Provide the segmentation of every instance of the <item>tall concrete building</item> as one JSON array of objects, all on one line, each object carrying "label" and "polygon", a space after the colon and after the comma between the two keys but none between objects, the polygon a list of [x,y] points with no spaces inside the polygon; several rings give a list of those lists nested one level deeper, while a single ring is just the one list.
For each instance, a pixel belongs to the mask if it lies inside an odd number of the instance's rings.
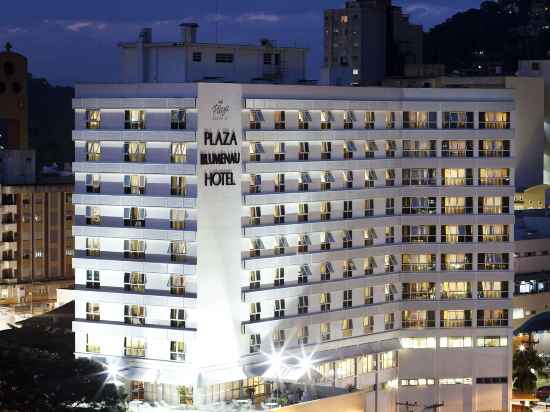
[{"label": "tall concrete building", "polygon": [[444,402],[443,411],[507,411],[511,396],[511,286],[513,282],[513,209],[517,106],[513,90],[370,88],[197,83],[84,84],[76,87],[75,192],[75,350],[77,356],[94,358],[109,365],[113,374],[128,386],[131,399],[202,405],[249,398],[258,403],[270,397],[274,387],[357,388],[364,389],[366,410],[397,411],[396,402],[416,402],[424,406]]},{"label": "tall concrete building", "polygon": [[390,0],[355,0],[346,2],[345,8],[341,9],[326,10],[324,18],[324,63],[321,75],[322,84],[341,85],[379,85],[386,76],[403,75],[404,64],[422,64],[423,31],[421,26],[411,24],[400,8],[392,5]]},{"label": "tall concrete building", "polygon": [[53,308],[57,295],[56,290],[73,285],[74,274],[71,261],[73,250],[72,226],[73,210],[71,197],[73,186],[73,178],[47,178],[36,174],[35,151],[28,147],[28,121],[27,58],[13,51],[8,43],[5,52],[0,53],[0,193],[0,305],[7,306],[22,314],[35,314]]}]

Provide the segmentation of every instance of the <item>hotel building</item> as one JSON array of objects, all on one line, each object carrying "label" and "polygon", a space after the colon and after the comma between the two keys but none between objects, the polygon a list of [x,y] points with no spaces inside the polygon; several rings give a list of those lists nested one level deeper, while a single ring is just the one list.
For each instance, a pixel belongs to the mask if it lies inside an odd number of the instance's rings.
[{"label": "hotel building", "polygon": [[75,226],[75,355],[104,361],[128,387],[131,399],[202,404],[254,396],[257,401],[267,396],[277,382],[313,382],[316,389],[326,387],[366,389],[365,408],[377,411],[397,411],[396,402],[414,402],[426,406],[444,402],[443,411],[507,411],[511,395],[511,289],[513,285],[515,102],[512,90],[367,88],[197,83],[125,83],[77,85],[75,101]]}]

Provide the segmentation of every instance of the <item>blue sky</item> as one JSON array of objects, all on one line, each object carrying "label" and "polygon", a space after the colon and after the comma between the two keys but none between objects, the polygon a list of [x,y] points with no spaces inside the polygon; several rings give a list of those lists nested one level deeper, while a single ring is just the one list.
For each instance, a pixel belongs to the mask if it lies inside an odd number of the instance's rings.
[{"label": "blue sky", "polygon": [[[322,14],[324,9],[341,7],[345,0],[127,0],[96,0],[89,2],[78,0],[18,0],[3,8],[0,18],[0,44],[10,41],[16,51],[28,55],[30,70],[35,77],[44,77],[54,84],[71,85],[77,82],[117,81],[118,77],[118,52],[115,44],[120,41],[135,40],[141,27],[152,27],[154,40],[176,40],[178,36],[178,24],[184,21],[195,21],[200,24],[199,41],[214,41],[216,37],[216,24],[219,29],[219,41],[255,43],[261,38],[267,37],[285,45],[296,45],[310,48],[309,68],[310,77],[317,78],[322,55]],[[413,22],[422,24],[426,29],[444,20],[456,12],[480,5],[478,0],[394,0],[395,4],[403,7]]]}]

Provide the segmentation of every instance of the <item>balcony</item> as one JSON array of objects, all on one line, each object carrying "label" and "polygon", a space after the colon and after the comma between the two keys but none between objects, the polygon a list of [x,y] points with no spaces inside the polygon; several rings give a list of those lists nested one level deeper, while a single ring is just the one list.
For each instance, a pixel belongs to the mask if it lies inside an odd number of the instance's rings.
[{"label": "balcony", "polygon": [[482,290],[478,291],[478,298],[481,299],[504,299],[508,298],[509,294],[510,293],[506,290]]},{"label": "balcony", "polygon": [[436,297],[434,289],[429,291],[405,292],[402,293],[402,300],[406,301],[413,300],[435,300]]},{"label": "balcony", "polygon": [[405,329],[413,329],[434,328],[435,326],[435,320],[428,320],[424,319],[416,320],[411,320],[403,319],[402,322],[402,328]]},{"label": "balcony", "polygon": [[488,319],[482,318],[483,319],[478,319],[477,324],[478,327],[507,327],[509,322],[507,318],[492,318]]},{"label": "balcony", "polygon": [[445,328],[463,328],[470,327],[472,326],[472,322],[471,320],[459,319],[441,319],[440,323],[440,327]]},{"label": "balcony", "polygon": [[436,264],[434,263],[421,263],[411,264],[403,263],[402,266],[402,271],[405,272],[428,272],[435,271],[436,269]]},{"label": "balcony", "polygon": [[442,291],[441,294],[441,299],[444,300],[456,300],[471,299],[473,294],[469,291],[460,290],[458,291]]}]

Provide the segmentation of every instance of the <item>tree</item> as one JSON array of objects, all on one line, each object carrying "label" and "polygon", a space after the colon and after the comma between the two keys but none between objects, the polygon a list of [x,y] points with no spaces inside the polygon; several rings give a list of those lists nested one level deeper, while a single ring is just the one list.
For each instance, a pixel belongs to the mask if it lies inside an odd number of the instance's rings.
[{"label": "tree", "polygon": [[520,392],[527,393],[532,393],[536,390],[537,374],[543,374],[543,369],[545,364],[534,348],[534,345],[530,344],[529,345],[520,347],[520,350],[515,351],[513,358],[513,371],[514,389]]},{"label": "tree", "polygon": [[51,411],[74,411],[76,407],[80,411],[122,412],[126,410],[126,395],[123,389],[118,387],[111,383],[107,383],[108,377],[106,369],[99,363],[86,359],[62,358],[58,354],[31,348],[1,348],[0,353],[0,410]]}]

